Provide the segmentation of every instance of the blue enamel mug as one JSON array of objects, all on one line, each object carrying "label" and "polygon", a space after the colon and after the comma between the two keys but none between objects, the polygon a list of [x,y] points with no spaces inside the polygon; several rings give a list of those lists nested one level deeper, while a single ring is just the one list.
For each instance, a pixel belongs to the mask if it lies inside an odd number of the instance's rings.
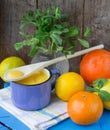
[{"label": "blue enamel mug", "polygon": [[58,69],[54,69],[48,70],[49,69],[44,69],[49,76],[49,78],[45,81],[41,83],[32,85],[26,85],[15,82],[10,82],[11,92],[11,98],[14,105],[19,108],[25,110],[36,110],[41,109],[45,107],[50,103],[51,95],[52,90],[54,87],[56,79],[59,77],[60,73]]}]

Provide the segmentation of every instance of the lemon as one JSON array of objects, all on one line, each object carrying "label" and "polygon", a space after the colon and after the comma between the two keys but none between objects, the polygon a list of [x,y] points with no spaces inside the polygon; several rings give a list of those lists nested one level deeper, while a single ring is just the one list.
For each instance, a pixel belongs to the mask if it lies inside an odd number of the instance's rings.
[{"label": "lemon", "polygon": [[6,58],[1,62],[0,67],[0,75],[3,81],[5,81],[4,76],[5,72],[13,68],[14,68],[25,65],[25,62],[23,61],[24,60],[19,57],[15,56],[11,56]]},{"label": "lemon", "polygon": [[79,91],[83,91],[85,88],[85,84],[84,80],[81,75],[77,74],[79,73],[72,72],[68,72],[63,74],[57,79],[55,87],[56,94],[61,100],[68,101],[71,96],[75,93]]}]

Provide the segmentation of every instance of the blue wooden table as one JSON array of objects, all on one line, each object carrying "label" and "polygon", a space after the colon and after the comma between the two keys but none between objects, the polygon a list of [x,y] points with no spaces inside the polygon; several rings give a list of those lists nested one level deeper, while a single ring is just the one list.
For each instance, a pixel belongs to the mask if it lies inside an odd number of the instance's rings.
[{"label": "blue wooden table", "polygon": [[[99,130],[110,130],[110,111],[108,111],[104,110],[103,116],[95,123],[91,125],[85,126],[77,125],[71,121],[71,119],[69,118],[54,126],[48,129],[49,130],[96,130],[94,129]],[[0,124],[0,130],[29,130],[29,128],[16,118],[8,112],[1,107],[0,108],[0,121],[7,126],[2,126],[4,125]],[[8,127],[10,128],[7,128]]]}]

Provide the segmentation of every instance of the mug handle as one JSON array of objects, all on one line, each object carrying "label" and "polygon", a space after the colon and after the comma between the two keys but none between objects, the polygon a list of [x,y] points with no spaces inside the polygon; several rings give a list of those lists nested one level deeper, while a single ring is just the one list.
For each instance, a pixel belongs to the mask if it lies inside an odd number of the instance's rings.
[{"label": "mug handle", "polygon": [[52,75],[52,76],[50,80],[51,80],[51,84],[52,88],[51,87],[52,91],[55,87],[55,84],[57,79],[61,74],[59,70],[57,68],[53,68],[51,69],[50,70],[50,71]]}]

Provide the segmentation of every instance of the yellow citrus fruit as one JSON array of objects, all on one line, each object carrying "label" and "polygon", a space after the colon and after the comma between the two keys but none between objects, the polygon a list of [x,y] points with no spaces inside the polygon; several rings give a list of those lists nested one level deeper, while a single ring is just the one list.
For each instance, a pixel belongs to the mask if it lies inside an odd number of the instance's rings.
[{"label": "yellow citrus fruit", "polygon": [[103,101],[104,108],[108,110],[110,110],[110,102],[107,102]]},{"label": "yellow citrus fruit", "polygon": [[78,73],[72,72],[68,72],[63,74],[57,79],[55,87],[56,95],[61,99],[65,101],[68,101],[71,96],[75,93],[79,91],[83,91],[85,88],[85,83],[82,77]]},{"label": "yellow citrus fruit", "polygon": [[[106,91],[110,93],[110,79],[108,79],[108,82],[100,89]],[[105,109],[110,110],[110,101],[106,102],[107,101],[103,101],[104,107]]]},{"label": "yellow citrus fruit", "polygon": [[1,62],[0,67],[0,75],[3,81],[4,80],[5,81],[4,77],[4,73],[9,70],[13,68],[14,68],[25,65],[25,62],[23,61],[24,60],[19,57],[15,56],[11,56],[6,58]]},{"label": "yellow citrus fruit", "polygon": [[[101,91],[105,91],[109,93],[110,95],[110,79],[106,79],[106,81],[101,88],[97,86],[97,85],[101,85],[101,81],[105,80],[103,78],[101,79],[97,79],[95,82],[99,80],[99,82],[95,85],[94,83],[93,86],[93,87],[99,89]],[[103,103],[105,109],[110,110],[110,101],[104,101],[104,99],[102,99]],[[100,96],[99,93],[101,92],[93,92],[96,94]],[[105,96],[106,96],[106,95],[105,94]]]}]

